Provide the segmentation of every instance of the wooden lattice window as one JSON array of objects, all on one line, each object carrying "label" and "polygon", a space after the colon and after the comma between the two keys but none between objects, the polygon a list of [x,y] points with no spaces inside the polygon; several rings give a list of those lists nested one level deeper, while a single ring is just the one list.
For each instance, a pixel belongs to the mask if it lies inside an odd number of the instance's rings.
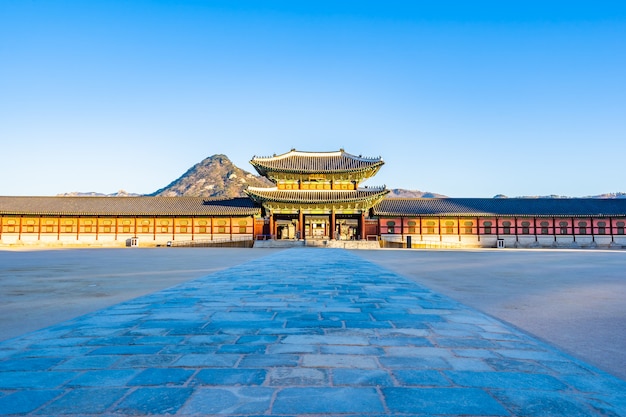
[{"label": "wooden lattice window", "polygon": [[217,222],[218,226],[218,233],[222,233],[220,234],[226,233],[226,227],[225,227],[227,223],[226,220],[220,220]]},{"label": "wooden lattice window", "polygon": [[199,227],[198,229],[198,233],[207,233],[207,228],[208,222],[205,220],[200,220],[198,223]]}]

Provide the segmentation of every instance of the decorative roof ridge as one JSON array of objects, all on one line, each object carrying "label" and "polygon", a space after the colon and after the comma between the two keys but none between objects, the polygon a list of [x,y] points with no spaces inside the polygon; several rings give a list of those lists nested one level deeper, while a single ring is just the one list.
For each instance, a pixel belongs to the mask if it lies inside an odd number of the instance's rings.
[{"label": "decorative roof ridge", "polygon": [[259,187],[249,186],[243,191],[249,191],[247,190],[256,191],[279,191],[278,187]]},{"label": "decorative roof ridge", "polygon": [[206,197],[194,196],[161,196],[139,195],[125,195],[121,196],[105,195],[56,195],[54,196],[0,196],[0,199],[4,199],[8,198],[13,199],[64,199],[68,200],[72,199],[93,200],[99,199],[106,200],[137,199],[202,199]]},{"label": "decorative roof ridge", "polygon": [[229,197],[227,196],[219,196],[215,197],[188,197],[191,198],[201,198],[205,201],[209,202],[228,201],[236,199],[247,198],[244,196]]},{"label": "decorative roof ridge", "polygon": [[375,186],[368,186],[358,187],[357,190],[366,190],[364,191],[371,190],[387,190],[387,188],[385,184],[381,185]]},{"label": "decorative roof ridge", "polygon": [[347,152],[342,148],[337,151],[319,152],[321,151],[300,151],[293,148],[289,151],[279,155],[275,154],[271,156],[253,156],[252,160],[278,160],[287,158],[291,156],[323,157],[336,156],[345,156],[357,160],[365,161],[369,162],[374,161],[382,161],[382,156],[374,157],[364,157],[361,155],[357,156],[353,154]]}]

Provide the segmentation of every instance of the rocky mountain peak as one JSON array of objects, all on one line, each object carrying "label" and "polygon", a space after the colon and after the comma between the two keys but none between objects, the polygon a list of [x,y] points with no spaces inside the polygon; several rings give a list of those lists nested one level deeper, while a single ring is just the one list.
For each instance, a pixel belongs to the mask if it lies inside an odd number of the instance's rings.
[{"label": "rocky mountain peak", "polygon": [[150,196],[187,196],[210,197],[221,197],[228,198],[245,196],[243,190],[250,186],[268,187],[273,184],[265,178],[257,176],[234,165],[226,155],[217,154],[204,159],[195,165],[177,179],[165,187],[154,192]]}]

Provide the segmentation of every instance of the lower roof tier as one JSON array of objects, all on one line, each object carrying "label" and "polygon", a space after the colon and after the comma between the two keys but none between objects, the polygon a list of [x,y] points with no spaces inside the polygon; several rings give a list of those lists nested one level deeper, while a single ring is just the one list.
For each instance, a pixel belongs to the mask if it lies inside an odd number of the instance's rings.
[{"label": "lower roof tier", "polygon": [[245,191],[253,200],[261,204],[275,203],[302,204],[322,204],[354,203],[358,202],[367,203],[371,203],[370,207],[380,201],[390,191],[383,188],[369,188],[353,190],[286,190],[275,188],[264,188],[250,187]]}]

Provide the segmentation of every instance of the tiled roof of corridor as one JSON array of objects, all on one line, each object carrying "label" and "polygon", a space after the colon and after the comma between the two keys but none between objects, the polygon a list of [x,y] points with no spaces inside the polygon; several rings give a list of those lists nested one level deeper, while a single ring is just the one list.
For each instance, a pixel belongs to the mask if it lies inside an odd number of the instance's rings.
[{"label": "tiled roof of corridor", "polygon": [[173,215],[177,216],[214,215],[255,215],[261,212],[249,198],[214,199],[208,199],[200,197],[35,197],[30,196],[26,197],[0,197],[0,214],[11,215],[79,215],[84,216],[91,215],[95,216],[118,215]]},{"label": "tiled roof of corridor", "polygon": [[306,173],[333,173],[354,172],[374,170],[385,164],[381,157],[373,158],[367,158],[350,154],[342,150],[334,152],[305,152],[293,150],[282,155],[276,155],[269,157],[254,157],[250,162],[261,175],[265,175],[269,172]]},{"label": "tiled roof of corridor", "polygon": [[353,202],[363,201],[374,198],[381,198],[389,192],[384,188],[374,188],[351,190],[323,190],[319,191],[309,190],[279,190],[275,188],[264,188],[250,187],[245,191],[254,199],[260,201],[271,201],[285,203],[317,203],[321,204],[328,203]]},{"label": "tiled roof of corridor", "polygon": [[434,215],[476,215],[545,216],[626,216],[626,199],[569,198],[431,198],[399,199],[387,198],[374,207],[375,215],[394,215],[399,216],[420,215],[425,216]]}]

